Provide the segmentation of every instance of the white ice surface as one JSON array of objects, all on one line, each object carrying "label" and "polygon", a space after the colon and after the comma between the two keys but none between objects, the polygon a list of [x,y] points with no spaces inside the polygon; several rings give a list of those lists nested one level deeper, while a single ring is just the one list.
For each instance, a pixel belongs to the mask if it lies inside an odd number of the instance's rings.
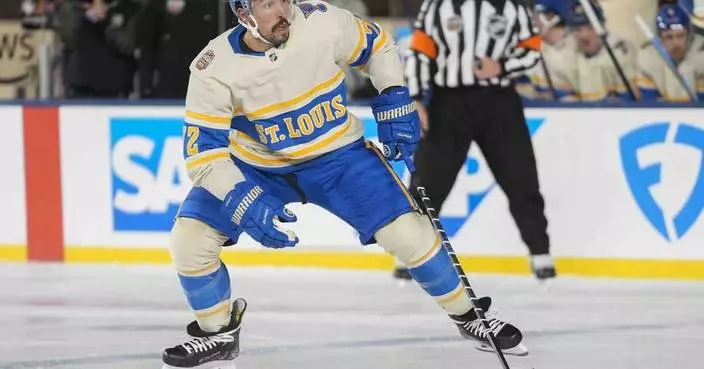
[{"label": "white ice surface", "polygon": [[[358,272],[290,269],[230,269],[234,294],[250,301],[242,334],[242,353],[237,362],[238,369],[471,369],[500,369],[494,354],[476,351],[470,343],[462,340],[441,310],[414,283],[402,287],[385,272]],[[159,369],[161,350],[186,340],[185,324],[192,319],[176,277],[170,267],[98,265],[26,264],[0,264],[0,369],[40,368],[45,369]],[[530,357],[509,359],[512,369],[704,369],[704,283],[684,282],[622,281],[603,279],[560,278],[546,290],[528,277],[474,275],[470,277],[479,295],[490,294],[502,317],[513,322],[524,331],[524,342],[531,351]]]}]

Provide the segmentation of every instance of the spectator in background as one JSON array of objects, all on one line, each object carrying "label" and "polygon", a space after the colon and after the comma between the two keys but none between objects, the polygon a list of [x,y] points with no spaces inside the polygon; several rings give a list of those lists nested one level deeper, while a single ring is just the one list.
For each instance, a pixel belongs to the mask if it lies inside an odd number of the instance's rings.
[{"label": "spectator in background", "polygon": [[[660,39],[679,72],[693,92],[698,93],[700,99],[704,99],[704,37],[692,34],[689,15],[677,5],[665,5],[659,10],[656,21],[656,28]],[[637,84],[643,99],[651,100],[680,101],[690,101],[690,97],[673,71],[669,69],[666,63],[651,44],[649,45],[638,54],[638,62],[639,72]]]},{"label": "spectator in background", "polygon": [[574,72],[577,52],[574,40],[570,35],[567,29],[565,20],[569,12],[569,3],[565,0],[536,0],[533,16],[534,23],[538,28],[543,40],[541,49],[542,55],[542,61],[527,73],[530,84],[530,88],[519,87],[519,92],[525,97],[530,99],[551,100],[559,100],[571,97],[567,91],[571,90],[569,81],[575,78],[569,75]]},{"label": "spectator in background", "polygon": [[[185,98],[189,76],[188,67],[199,51],[221,32],[219,18],[219,0],[148,0],[140,18],[138,36],[139,60],[140,94],[141,98]],[[231,12],[227,11],[227,20],[225,26],[229,28],[232,24]]]},{"label": "spectator in background", "polygon": [[[619,100],[627,101],[632,99],[613,62],[603,44],[599,36],[591,25],[579,1],[573,1],[567,20],[567,24],[575,38],[578,51],[574,71],[570,73],[569,90],[558,91],[561,96],[573,95],[577,100],[586,101]],[[634,47],[626,41],[609,35],[608,41],[630,85],[635,89],[636,63],[637,54]],[[590,0],[599,19],[603,25],[604,19],[602,8],[595,2]]]},{"label": "spectator in background", "polygon": [[63,0],[59,8],[57,29],[66,47],[65,72],[66,95],[70,98],[126,98],[132,91],[136,65],[134,58],[137,19],[141,4],[135,0]]}]

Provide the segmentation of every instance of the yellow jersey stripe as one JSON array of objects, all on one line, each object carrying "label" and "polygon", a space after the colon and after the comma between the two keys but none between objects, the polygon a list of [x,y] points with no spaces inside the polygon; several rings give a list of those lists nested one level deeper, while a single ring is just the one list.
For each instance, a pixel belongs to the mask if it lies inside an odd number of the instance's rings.
[{"label": "yellow jersey stripe", "polygon": [[[234,151],[252,161],[267,166],[284,166],[289,165],[300,159],[300,157],[304,156],[320,149],[334,142],[344,135],[352,126],[352,119],[348,119],[347,123],[338,131],[319,141],[315,141],[307,146],[295,151],[286,154],[287,157],[283,158],[266,158],[260,155],[255,154],[243,147],[233,139],[230,140],[231,144],[230,146]],[[251,139],[249,136],[243,135],[248,138]]]},{"label": "yellow jersey stripe", "polygon": [[229,299],[221,302],[212,307],[207,310],[203,311],[195,311],[194,313],[197,317],[202,318],[225,312],[229,313],[230,303]]},{"label": "yellow jersey stripe", "polygon": [[653,80],[648,78],[643,77],[636,79],[636,83],[638,86],[647,87],[655,87],[655,84]]},{"label": "yellow jersey stripe", "polygon": [[363,25],[361,21],[355,18],[357,24],[359,35],[359,39],[357,44],[347,64],[351,64],[357,60],[360,56],[364,48],[366,41],[366,33]]},{"label": "yellow jersey stripe", "polygon": [[264,107],[249,113],[244,113],[249,120],[259,119],[272,113],[286,109],[308,100],[312,97],[316,97],[322,91],[334,86],[337,86],[344,78],[344,71],[340,71],[329,79],[319,84],[302,94],[289,100]]},{"label": "yellow jersey stripe", "polygon": [[209,123],[230,126],[231,121],[231,117],[219,116],[214,116],[195,112],[186,110],[185,117]]},{"label": "yellow jersey stripe", "polygon": [[186,166],[189,171],[196,167],[203,164],[220,159],[230,159],[230,154],[226,151],[220,151],[213,153],[209,153],[206,151],[203,156],[194,157],[193,160],[187,159]]},{"label": "yellow jersey stripe", "polygon": [[221,264],[221,260],[217,260],[212,262],[201,268],[193,270],[185,271],[179,271],[178,274],[184,276],[203,276],[208,275],[216,271],[220,268]]},{"label": "yellow jersey stripe", "polygon": [[185,122],[186,123],[192,126],[196,126],[201,128],[205,128],[217,130],[222,131],[229,131],[231,127],[230,127],[229,123],[228,125],[217,123],[210,123],[186,117],[184,120]]},{"label": "yellow jersey stripe", "polygon": [[246,141],[255,142],[259,142],[245,133],[243,132],[238,132],[238,136],[236,137],[240,137]]},{"label": "yellow jersey stripe", "polygon": [[599,100],[606,97],[609,93],[605,90],[598,90],[600,91],[588,92],[579,92],[578,94],[580,98],[580,99],[589,101],[590,100]]},{"label": "yellow jersey stripe", "polygon": [[379,158],[386,167],[393,177],[399,186],[409,202],[412,208],[416,208],[415,202],[403,183],[397,175],[386,159],[372,143],[366,140],[365,144],[367,148],[372,150]]},{"label": "yellow jersey stripe", "polygon": [[275,159],[271,159],[265,158],[261,156],[246,150],[243,146],[239,145],[236,141],[232,140],[230,146],[234,153],[242,159],[246,158],[251,162],[257,163],[259,165],[270,167],[281,167],[286,166],[292,164],[293,159],[279,158]]},{"label": "yellow jersey stripe", "polygon": [[664,99],[670,102],[690,102],[691,100],[688,95],[684,96],[680,96],[678,97],[670,95],[666,95],[665,94]]},{"label": "yellow jersey stripe", "polygon": [[451,302],[460,297],[465,292],[465,288],[462,282],[460,282],[456,288],[451,292],[443,297],[436,297],[436,301],[441,304],[443,304]]},{"label": "yellow jersey stripe", "polygon": [[440,248],[441,244],[441,238],[438,236],[432,248],[425,254],[421,257],[416,260],[406,263],[406,265],[410,268],[414,268],[419,266],[425,263],[426,262],[436,254]]},{"label": "yellow jersey stripe", "polygon": [[388,39],[388,33],[384,30],[381,35],[379,39],[378,37],[377,39],[374,46],[372,50],[372,55],[374,54],[385,45]]}]

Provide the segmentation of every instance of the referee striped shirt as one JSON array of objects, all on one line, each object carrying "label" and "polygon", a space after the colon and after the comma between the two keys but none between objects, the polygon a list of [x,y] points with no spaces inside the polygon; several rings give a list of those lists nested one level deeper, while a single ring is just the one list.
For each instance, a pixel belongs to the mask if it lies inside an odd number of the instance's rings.
[{"label": "referee striped shirt", "polygon": [[[411,95],[416,99],[423,99],[434,86],[450,88],[464,86],[511,86],[511,79],[531,68],[539,61],[541,40],[531,23],[528,11],[521,0],[425,0],[418,15],[411,40],[411,52],[406,63],[406,78]],[[502,68],[502,74],[498,77],[485,80],[477,80],[473,71],[476,61],[488,57],[498,62]]]}]

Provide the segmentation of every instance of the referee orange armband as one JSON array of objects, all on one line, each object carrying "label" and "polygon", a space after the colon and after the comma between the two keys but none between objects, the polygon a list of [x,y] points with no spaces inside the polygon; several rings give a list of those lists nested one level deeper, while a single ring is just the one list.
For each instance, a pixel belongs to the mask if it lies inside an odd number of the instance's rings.
[{"label": "referee orange armband", "polygon": [[415,30],[412,35],[411,40],[410,49],[423,54],[434,60],[437,56],[437,47],[433,39],[429,35],[424,32],[419,30]]}]

